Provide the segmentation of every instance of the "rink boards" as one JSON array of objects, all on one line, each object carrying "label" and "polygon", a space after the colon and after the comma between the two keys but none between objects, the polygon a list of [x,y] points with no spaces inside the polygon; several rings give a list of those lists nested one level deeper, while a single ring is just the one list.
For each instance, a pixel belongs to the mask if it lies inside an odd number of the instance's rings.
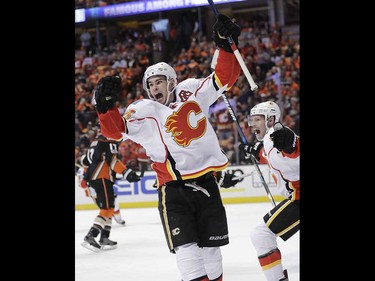
[{"label": "rink boards", "polygon": [[[238,203],[261,202],[266,202],[270,200],[267,195],[258,173],[254,166],[250,165],[244,166],[230,166],[225,170],[234,171],[236,176],[246,175],[236,186],[228,189],[222,188],[220,189],[224,203]],[[121,208],[153,207],[157,207],[157,190],[152,186],[155,182],[155,172],[151,171],[146,171],[140,182],[130,183],[125,180],[117,180],[114,186]],[[90,197],[86,197],[85,193],[79,185],[78,179],[76,176],[75,187],[75,209],[79,210],[98,209]],[[280,201],[283,197],[275,195],[275,184],[271,176],[267,165],[259,165],[260,170],[275,201]]]}]

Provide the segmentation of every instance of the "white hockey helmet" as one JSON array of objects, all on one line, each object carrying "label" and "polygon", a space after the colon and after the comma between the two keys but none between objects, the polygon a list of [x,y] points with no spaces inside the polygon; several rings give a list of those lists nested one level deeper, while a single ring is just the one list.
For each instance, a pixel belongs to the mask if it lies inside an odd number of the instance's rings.
[{"label": "white hockey helmet", "polygon": [[[173,92],[175,88],[177,85],[177,75],[174,69],[168,64],[164,62],[159,62],[159,63],[149,66],[146,70],[143,77],[143,87],[146,92],[151,100],[155,100],[155,99],[150,92],[149,87],[147,81],[147,79],[153,76],[160,75],[162,75],[166,77],[167,83],[167,89],[168,95],[166,100],[166,104],[168,101],[170,96]],[[170,88],[170,84],[173,80],[174,85],[172,89],[168,89]]]},{"label": "white hockey helmet", "polygon": [[[280,121],[281,112],[279,107],[275,102],[271,101],[268,101],[257,104],[250,110],[250,117],[256,115],[262,115],[265,117],[266,123],[267,124],[269,117],[274,116],[275,116],[275,123]],[[251,118],[249,118],[249,125],[250,127],[250,122]]]}]

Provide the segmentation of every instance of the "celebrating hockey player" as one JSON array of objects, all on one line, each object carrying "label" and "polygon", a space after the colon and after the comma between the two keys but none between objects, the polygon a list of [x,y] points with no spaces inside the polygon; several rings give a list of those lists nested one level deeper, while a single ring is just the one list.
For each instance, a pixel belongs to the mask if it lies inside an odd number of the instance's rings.
[{"label": "celebrating hockey player", "polygon": [[152,161],[152,168],[157,173],[158,207],[168,247],[171,253],[175,253],[177,265],[183,281],[223,281],[222,255],[220,247],[229,243],[227,220],[219,189],[219,185],[214,173],[225,169],[229,164],[227,157],[220,147],[216,134],[207,117],[210,106],[220,97],[222,92],[229,90],[236,81],[240,72],[240,67],[226,38],[231,35],[237,46],[241,28],[225,15],[219,15],[214,27],[214,40],[217,46],[218,57],[214,72],[202,79],[189,78],[178,83],[177,74],[171,66],[164,62],[160,62],[148,67],[144,73],[143,86],[149,98],[135,101],[127,107],[126,111],[122,117],[115,105],[121,92],[121,79],[117,76],[105,76],[99,81],[94,94],[94,101],[103,133],[107,138],[118,140],[128,138],[142,145]]},{"label": "celebrating hockey player", "polygon": [[247,158],[251,157],[251,153],[261,163],[268,163],[273,178],[277,186],[277,193],[286,198],[267,213],[256,227],[251,234],[251,240],[257,252],[260,265],[262,268],[267,281],[288,281],[287,271],[283,269],[281,253],[277,245],[277,236],[285,241],[295,234],[299,229],[300,216],[299,211],[300,187],[299,170],[300,138],[290,128],[283,126],[280,122],[280,108],[274,101],[266,101],[258,104],[251,109],[249,119],[249,125],[255,133],[256,138],[258,142],[253,145],[247,145],[243,146],[244,151]]}]

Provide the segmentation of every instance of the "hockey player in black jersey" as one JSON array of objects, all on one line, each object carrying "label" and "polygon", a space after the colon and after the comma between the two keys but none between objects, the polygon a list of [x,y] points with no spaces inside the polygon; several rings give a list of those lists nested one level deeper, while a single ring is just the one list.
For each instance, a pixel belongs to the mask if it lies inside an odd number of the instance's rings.
[{"label": "hockey player in black jersey", "polygon": [[[109,239],[112,223],[112,218],[114,214],[114,209],[115,195],[113,187],[115,180],[116,173],[123,174],[123,178],[130,182],[140,181],[140,177],[131,169],[126,167],[118,158],[118,142],[107,140],[103,135],[99,135],[91,144],[86,154],[81,157],[81,163],[85,170],[83,181],[88,185],[95,190],[96,196],[96,202],[100,210],[94,221],[93,225],[85,237],[81,245],[86,248],[95,252],[102,250],[115,249],[118,243]],[[101,233],[99,243],[94,239]],[[81,183],[83,186],[85,183]]]}]

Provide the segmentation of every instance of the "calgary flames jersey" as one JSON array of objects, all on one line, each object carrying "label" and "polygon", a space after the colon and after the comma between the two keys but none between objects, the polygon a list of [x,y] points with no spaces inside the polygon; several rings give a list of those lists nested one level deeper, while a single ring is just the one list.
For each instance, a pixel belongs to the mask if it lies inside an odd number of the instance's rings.
[{"label": "calgary flames jersey", "polygon": [[270,135],[274,132],[274,128],[270,128],[263,140],[263,149],[261,150],[260,157],[261,158],[260,163],[268,163],[273,178],[277,185],[277,192],[281,195],[292,200],[300,200],[300,168],[299,170],[300,164],[300,144],[299,136],[297,139],[296,148],[294,152],[290,154],[278,151],[273,145],[273,141],[271,140]]},{"label": "calgary flames jersey", "polygon": [[205,114],[208,108],[199,103],[196,95],[191,95],[186,102],[176,102],[167,107],[157,102],[145,99],[137,101],[129,106],[125,114],[127,123],[127,132],[124,137],[128,137],[140,144],[146,149],[147,154],[153,161],[152,167],[158,175],[159,185],[174,180],[182,180],[198,177],[210,171],[221,170],[225,168],[228,164],[228,158],[221,149],[215,132],[212,127]]},{"label": "calgary flames jersey", "polygon": [[218,61],[214,72],[207,77],[201,79],[189,78],[179,83],[175,89],[176,101],[167,106],[148,99],[137,100],[128,106],[122,120],[117,108],[112,108],[104,114],[99,114],[102,132],[106,137],[119,140],[128,138],[143,146],[152,161],[152,168],[157,174],[158,186],[170,181],[196,178],[210,171],[219,171],[224,169],[229,165],[228,158],[220,147],[216,134],[207,117],[210,105],[214,103],[223,92],[231,87],[237,79],[240,71],[240,67],[233,54],[220,50]]}]

